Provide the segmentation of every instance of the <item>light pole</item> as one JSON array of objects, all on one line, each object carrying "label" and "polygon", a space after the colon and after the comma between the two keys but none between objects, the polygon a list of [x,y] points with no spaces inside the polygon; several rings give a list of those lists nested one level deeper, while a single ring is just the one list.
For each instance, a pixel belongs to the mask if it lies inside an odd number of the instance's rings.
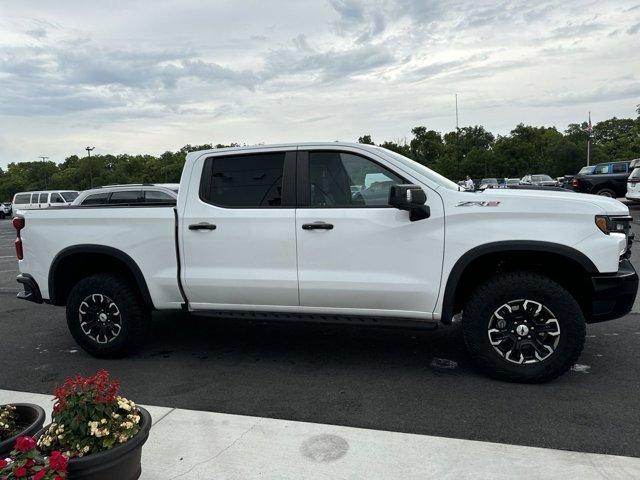
[{"label": "light pole", "polygon": [[90,187],[93,188],[92,168],[91,161],[91,151],[94,150],[95,147],[90,147],[88,146],[84,149],[87,151],[88,155],[89,170],[90,176]]},{"label": "light pole", "polygon": [[45,184],[45,191],[47,188],[47,183],[46,164],[46,160],[50,158],[47,156],[39,156],[38,158],[42,159],[42,161],[44,165],[43,167]]}]

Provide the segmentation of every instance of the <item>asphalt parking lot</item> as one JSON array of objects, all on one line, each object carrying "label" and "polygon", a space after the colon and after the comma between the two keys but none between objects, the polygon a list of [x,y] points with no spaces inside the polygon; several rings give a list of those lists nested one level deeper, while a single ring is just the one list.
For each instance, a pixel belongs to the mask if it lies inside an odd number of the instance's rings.
[{"label": "asphalt parking lot", "polygon": [[[455,326],[432,331],[211,319],[164,313],[155,315],[152,337],[141,353],[123,360],[98,360],[87,355],[75,345],[67,331],[63,309],[20,301],[15,298],[17,269],[12,247],[13,231],[9,220],[0,221],[0,388],[45,393],[69,375],[106,368],[122,380],[124,394],[139,403],[249,415],[516,444],[640,457],[638,400],[640,396],[640,315],[632,314],[613,322],[588,326],[586,348],[574,370],[555,381],[544,385],[516,385],[492,380],[475,371],[462,346],[459,329]],[[640,239],[640,223],[632,227]],[[638,269],[639,250],[633,259]],[[631,212],[640,219],[640,210]]]}]

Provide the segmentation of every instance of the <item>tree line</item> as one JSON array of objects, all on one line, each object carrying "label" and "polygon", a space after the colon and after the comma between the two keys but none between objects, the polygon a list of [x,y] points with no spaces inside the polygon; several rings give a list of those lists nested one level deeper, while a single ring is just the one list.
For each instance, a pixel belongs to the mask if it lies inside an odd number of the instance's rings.
[{"label": "tree line", "polygon": [[[637,118],[613,118],[596,123],[589,134],[587,122],[570,124],[563,133],[552,127],[538,127],[519,124],[509,134],[496,136],[481,126],[467,126],[443,134],[420,125],[411,130],[412,138],[404,140],[384,141],[378,145],[409,157],[453,180],[459,180],[468,175],[473,178],[490,177],[521,177],[527,174],[545,173],[554,177],[575,173],[586,164],[587,142],[591,134],[591,164],[640,158],[640,105]],[[10,163],[6,170],[0,169],[0,201],[10,200],[16,192],[49,189],[82,190],[101,185],[128,183],[175,183],[179,181],[187,153],[196,150],[234,146],[239,144],[187,145],[174,152],[168,151],[158,156],[151,155],[109,154],[82,157],[72,155],[59,164],[51,161],[43,162],[34,161]],[[374,143],[370,135],[363,135],[358,142],[370,144]]]}]

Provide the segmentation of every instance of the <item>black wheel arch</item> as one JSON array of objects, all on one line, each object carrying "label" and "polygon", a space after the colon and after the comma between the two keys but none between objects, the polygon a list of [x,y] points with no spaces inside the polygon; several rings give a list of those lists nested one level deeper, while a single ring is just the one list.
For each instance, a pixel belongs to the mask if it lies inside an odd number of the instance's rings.
[{"label": "black wheel arch", "polygon": [[[65,248],[57,254],[51,264],[48,277],[49,303],[60,306],[65,305],[70,290],[79,280],[95,273],[110,272],[119,273],[129,278],[138,288],[140,294],[146,305],[151,309],[155,309],[146,280],[139,266],[128,254],[116,248],[102,245],[88,244],[81,244]],[[95,260],[96,264],[89,264],[91,260]],[[83,262],[82,268],[77,264]]]},{"label": "black wheel arch", "polygon": [[[543,258],[554,259],[580,272],[584,281],[590,281],[591,276],[598,273],[597,268],[591,260],[581,252],[565,245],[542,241],[501,241],[484,244],[473,248],[460,257],[453,267],[447,279],[443,297],[441,323],[450,324],[453,316],[457,312],[460,302],[460,296],[461,282],[474,266],[485,260],[496,264],[503,259]],[[588,307],[589,303],[585,301],[581,303],[584,308]],[[513,263],[510,269],[517,269],[517,263]],[[584,283],[583,287],[591,287],[590,284]]]}]

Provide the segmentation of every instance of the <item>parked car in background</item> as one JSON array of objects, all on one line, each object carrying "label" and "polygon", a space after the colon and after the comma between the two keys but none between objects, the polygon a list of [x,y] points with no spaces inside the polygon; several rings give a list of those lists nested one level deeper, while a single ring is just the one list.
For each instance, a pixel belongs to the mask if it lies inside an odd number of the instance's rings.
[{"label": "parked car in background", "polygon": [[640,202],[640,168],[635,168],[627,179],[627,191],[625,197],[629,200],[636,202]]},{"label": "parked car in background", "polygon": [[9,202],[2,202],[4,203],[0,203],[0,219],[11,217],[12,213],[12,204]]},{"label": "parked car in background", "polygon": [[586,166],[583,166],[576,175],[564,175],[563,179],[562,188],[572,189],[572,184],[573,178],[577,175],[585,175],[593,173],[594,169],[595,169],[595,165],[590,165]]},{"label": "parked car in background", "polygon": [[572,189],[578,192],[595,194],[603,196],[616,198],[625,196],[627,191],[627,180],[629,176],[630,168],[630,161],[624,161],[622,162],[613,162],[597,164],[591,173],[583,174],[580,173],[573,178],[572,183]]},{"label": "parked car in background", "polygon": [[13,200],[13,209],[15,213],[19,210],[48,208],[55,206],[69,206],[77,197],[79,192],[75,191],[57,190],[45,191],[21,192],[15,194]]},{"label": "parked car in background", "polygon": [[480,189],[493,188],[497,188],[499,187],[499,183],[497,179],[498,178],[482,178],[480,181],[479,187]]},{"label": "parked car in background", "polygon": [[522,185],[542,186],[547,187],[553,187],[558,185],[557,181],[552,178],[548,175],[544,174],[536,174],[534,175],[527,175],[522,178],[520,182],[521,186]]},{"label": "parked car in background", "polygon": [[156,204],[169,204],[175,205],[177,200],[179,184],[128,184],[126,185],[111,185],[92,189],[81,192],[73,203],[74,206],[96,206],[111,205],[130,206]]}]

